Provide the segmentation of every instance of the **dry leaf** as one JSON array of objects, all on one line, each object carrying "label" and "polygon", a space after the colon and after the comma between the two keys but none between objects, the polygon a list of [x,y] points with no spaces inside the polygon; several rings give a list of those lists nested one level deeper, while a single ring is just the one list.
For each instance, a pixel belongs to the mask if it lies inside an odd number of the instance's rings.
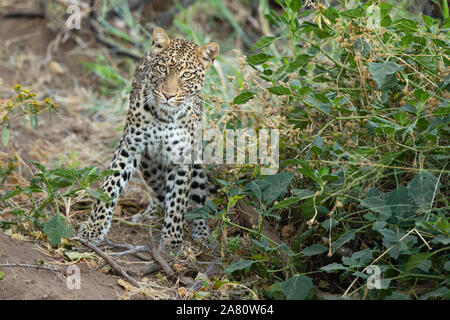
[{"label": "dry leaf", "polygon": [[179,296],[180,296],[181,300],[188,292],[187,289],[184,287],[179,287],[177,291]]},{"label": "dry leaf", "polygon": [[53,73],[58,74],[64,74],[65,72],[65,70],[63,66],[57,62],[52,60],[49,64],[49,68]]},{"label": "dry leaf", "polygon": [[118,279],[117,282],[118,285],[122,287],[127,291],[129,291],[133,289],[133,286],[126,281],[122,279]]},{"label": "dry leaf", "polygon": [[14,239],[22,241],[29,241],[29,239],[21,234],[19,233],[15,233],[11,235],[11,238]]},{"label": "dry leaf", "polygon": [[281,234],[284,239],[288,238],[293,235],[295,230],[293,225],[290,224],[288,225],[283,226],[282,231],[281,229]]}]

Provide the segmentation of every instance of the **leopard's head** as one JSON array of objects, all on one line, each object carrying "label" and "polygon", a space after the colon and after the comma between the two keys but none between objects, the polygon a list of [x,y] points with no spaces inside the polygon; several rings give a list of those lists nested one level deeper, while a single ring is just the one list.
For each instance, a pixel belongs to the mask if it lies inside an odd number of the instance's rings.
[{"label": "leopard's head", "polygon": [[153,34],[152,57],[150,65],[150,72],[148,80],[153,84],[153,94],[158,101],[163,104],[172,107],[177,107],[187,99],[197,95],[202,87],[204,82],[206,71],[213,62],[219,51],[219,47],[217,43],[212,42],[199,46],[192,42],[187,40],[177,39],[170,39],[162,28],[155,28]]}]

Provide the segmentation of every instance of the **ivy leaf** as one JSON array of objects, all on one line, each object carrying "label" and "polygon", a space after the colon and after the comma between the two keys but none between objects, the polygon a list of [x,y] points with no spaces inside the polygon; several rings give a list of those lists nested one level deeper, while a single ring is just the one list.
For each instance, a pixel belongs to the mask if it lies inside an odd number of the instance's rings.
[{"label": "ivy leaf", "polygon": [[58,245],[61,241],[62,238],[68,238],[72,237],[73,233],[73,228],[68,223],[66,219],[62,215],[58,214],[49,219],[45,224],[43,231],[47,236],[51,244],[54,246]]},{"label": "ivy leaf", "polygon": [[402,70],[404,66],[401,66],[393,62],[390,61],[382,63],[369,63],[369,71],[372,78],[377,84],[378,89],[382,89],[390,87],[396,83],[395,73]]},{"label": "ivy leaf", "polygon": [[333,247],[333,251],[335,251],[343,245],[348,242],[354,239],[356,232],[356,230],[352,229],[354,230],[350,230],[341,235],[333,244],[332,249]]},{"label": "ivy leaf", "polygon": [[416,210],[416,207],[413,200],[408,197],[408,192],[406,188],[402,186],[398,186],[396,189],[390,192],[384,196],[384,201],[385,199],[386,204],[391,206],[391,211],[394,217],[398,217],[400,219],[409,217],[415,214]]},{"label": "ivy leaf", "polygon": [[370,260],[372,258],[373,250],[367,248],[363,250],[353,253],[351,257],[347,257],[343,256],[342,258],[342,262],[346,265],[350,266],[351,267],[360,267],[366,265]]},{"label": "ivy leaf", "polygon": [[239,270],[248,269],[255,263],[259,261],[247,260],[241,260],[236,262],[235,262],[230,265],[226,268],[225,267],[224,273],[226,273],[228,274]]},{"label": "ivy leaf", "polygon": [[281,290],[288,300],[305,300],[308,296],[310,291],[313,287],[312,279],[310,277],[298,275],[294,275],[294,276],[285,281],[281,285]]},{"label": "ivy leaf", "polygon": [[326,271],[329,272],[339,270],[347,270],[349,269],[341,264],[337,263],[332,263],[330,264],[329,264],[320,268],[320,270]]},{"label": "ivy leaf", "polygon": [[286,194],[288,188],[294,176],[293,173],[284,172],[274,175],[267,176],[264,180],[267,186],[266,188],[262,188],[262,200],[268,205],[272,204],[275,200],[282,196]]},{"label": "ivy leaf", "polygon": [[301,200],[303,200],[314,196],[315,194],[315,192],[310,190],[302,189],[292,189],[292,193]]},{"label": "ivy leaf", "polygon": [[312,256],[321,254],[329,250],[328,249],[326,246],[318,244],[315,244],[303,249],[301,253],[305,256]]},{"label": "ivy leaf", "polygon": [[361,206],[365,207],[374,212],[379,213],[379,220],[383,220],[384,221],[389,219],[392,215],[391,208],[383,199],[378,196],[371,196],[361,201]]},{"label": "ivy leaf", "polygon": [[420,253],[413,256],[410,256],[408,261],[406,264],[406,272],[408,272],[412,270],[420,265],[425,261],[432,256],[432,253],[431,253],[425,252],[427,253]]},{"label": "ivy leaf", "polygon": [[431,207],[435,190],[438,191],[439,183],[437,178],[431,174],[425,171],[421,171],[410,181],[406,188],[407,188],[408,194],[414,201],[422,210],[427,210]]}]

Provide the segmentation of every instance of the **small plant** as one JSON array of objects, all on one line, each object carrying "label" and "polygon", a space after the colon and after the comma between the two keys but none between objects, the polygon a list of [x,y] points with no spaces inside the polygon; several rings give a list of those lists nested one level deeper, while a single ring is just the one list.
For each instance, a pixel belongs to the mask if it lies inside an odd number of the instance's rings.
[{"label": "small plant", "polygon": [[33,128],[37,129],[38,125],[38,115],[41,111],[46,110],[51,114],[60,107],[54,103],[51,98],[47,98],[43,101],[36,100],[36,93],[30,91],[21,87],[23,86],[16,84],[14,88],[16,95],[14,98],[1,101],[0,106],[0,117],[1,139],[2,144],[5,148],[9,143],[10,131],[10,122],[14,119],[22,117],[23,119],[23,125],[25,126],[28,120]]},{"label": "small plant", "polygon": [[[8,221],[9,224],[14,223],[20,226],[29,223],[40,230],[42,229],[53,245],[59,244],[62,238],[70,238],[72,235],[72,228],[60,211],[61,206],[67,207],[67,200],[71,198],[75,202],[87,197],[109,203],[110,199],[101,190],[97,191],[88,188],[93,184],[101,180],[106,176],[115,172],[114,170],[107,170],[99,173],[97,169],[93,167],[88,167],[80,169],[65,169],[59,168],[51,170],[47,170],[41,163],[33,162],[39,171],[30,181],[29,185],[24,187],[17,185],[14,190],[8,190],[1,195],[0,200],[6,208],[10,209],[9,213],[18,217],[16,220]],[[27,211],[15,207],[9,200],[21,194],[28,198],[31,204],[31,208]],[[49,218],[49,212],[53,212],[52,218]]]}]

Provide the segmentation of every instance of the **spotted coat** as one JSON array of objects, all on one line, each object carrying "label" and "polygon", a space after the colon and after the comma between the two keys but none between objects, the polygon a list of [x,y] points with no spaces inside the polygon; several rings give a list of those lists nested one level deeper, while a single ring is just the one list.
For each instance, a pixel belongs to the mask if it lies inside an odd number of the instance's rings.
[{"label": "spotted coat", "polygon": [[[96,244],[105,238],[111,224],[113,211],[119,195],[138,167],[141,171],[143,177],[155,196],[154,200],[144,212],[133,217],[133,221],[139,221],[154,213],[156,206],[165,207],[165,216],[162,231],[161,244],[177,245],[182,242],[184,217],[188,208],[203,206],[206,198],[205,191],[206,177],[202,165],[193,163],[192,154],[195,146],[194,142],[195,134],[199,128],[202,115],[202,102],[199,96],[204,80],[206,71],[213,62],[219,51],[219,46],[212,42],[199,47],[191,41],[176,39],[170,40],[164,30],[156,27],[153,34],[153,43],[152,50],[142,58],[133,79],[130,95],[130,105],[123,133],[114,153],[109,169],[117,171],[104,179],[101,189],[113,200],[109,204],[97,200],[94,204],[89,218],[79,227],[78,236]],[[193,222],[192,236],[194,240],[208,238],[209,230],[205,221],[200,219]]]}]

